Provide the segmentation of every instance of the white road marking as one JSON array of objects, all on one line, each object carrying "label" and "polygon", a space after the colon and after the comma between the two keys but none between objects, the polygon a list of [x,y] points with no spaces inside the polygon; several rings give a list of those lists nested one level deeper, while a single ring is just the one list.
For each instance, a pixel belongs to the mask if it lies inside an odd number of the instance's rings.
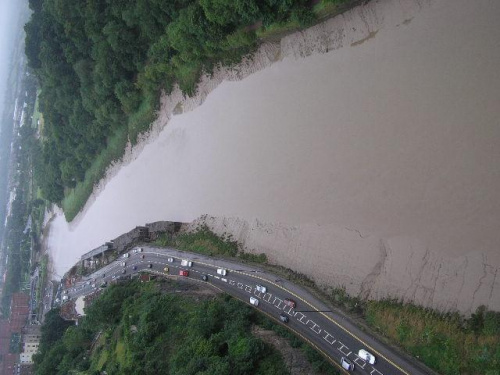
[{"label": "white road marking", "polygon": [[336,341],[332,335],[327,332],[328,331],[323,330],[323,331],[326,335],[322,338],[326,341],[331,345],[333,345]]}]

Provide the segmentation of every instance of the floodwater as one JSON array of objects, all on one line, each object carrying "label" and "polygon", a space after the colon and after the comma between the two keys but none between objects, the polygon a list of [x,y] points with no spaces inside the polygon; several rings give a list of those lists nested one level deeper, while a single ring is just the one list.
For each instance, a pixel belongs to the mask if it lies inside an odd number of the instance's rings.
[{"label": "floodwater", "polygon": [[[159,220],[190,221],[203,214],[237,217],[289,224],[331,224],[377,235],[381,238],[412,237],[432,251],[453,258],[478,253],[494,268],[500,267],[500,69],[500,28],[498,24],[500,2],[493,0],[380,1],[363,17],[356,10],[335,20],[342,28],[343,45],[326,53],[315,53],[302,58],[284,49],[286,43],[293,44],[293,36],[282,44],[282,59],[240,81],[221,83],[197,109],[174,117],[156,139],[148,144],[138,156],[115,175],[77,221],[69,226],[60,214],[52,221],[48,244],[54,259],[55,272],[61,275],[84,253],[138,225]],[[363,29],[368,31],[350,44],[344,42]]]}]

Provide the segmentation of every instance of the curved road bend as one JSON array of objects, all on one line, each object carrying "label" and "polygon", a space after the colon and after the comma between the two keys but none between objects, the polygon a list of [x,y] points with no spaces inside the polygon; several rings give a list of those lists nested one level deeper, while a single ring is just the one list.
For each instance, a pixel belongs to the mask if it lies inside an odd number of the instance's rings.
[{"label": "curved road bend", "polygon": [[[416,375],[433,373],[422,365],[415,363],[363,331],[343,316],[332,311],[323,303],[304,289],[267,271],[234,262],[181,251],[171,248],[160,248],[143,246],[143,252],[135,253],[131,250],[129,258],[121,258],[97,271],[67,291],[69,298],[76,298],[94,291],[103,281],[112,281],[118,277],[146,270],[164,276],[168,275],[178,277],[180,270],[187,270],[191,279],[201,280],[202,275],[208,276],[207,283],[227,293],[248,303],[250,295],[260,300],[257,308],[276,320],[281,312],[289,316],[288,328],[297,334],[314,347],[345,373],[350,373],[340,367],[340,359],[344,357],[349,358],[355,365],[354,373],[376,375]],[[356,355],[360,349],[365,349],[377,357],[376,363],[372,365]],[[292,308],[284,303],[285,297],[296,301],[296,307]],[[216,271],[217,267],[227,269],[227,276],[219,276]],[[193,262],[192,267],[180,266],[182,258]],[[265,294],[256,290],[256,284],[264,285],[267,289]],[[173,258],[173,262],[168,262],[169,257]],[[122,267],[122,261],[127,264]]]}]

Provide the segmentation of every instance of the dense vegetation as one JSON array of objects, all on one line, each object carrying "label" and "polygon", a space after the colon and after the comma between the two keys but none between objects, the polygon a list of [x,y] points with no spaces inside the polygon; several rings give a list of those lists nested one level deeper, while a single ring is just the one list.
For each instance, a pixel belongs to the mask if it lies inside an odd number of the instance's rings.
[{"label": "dense vegetation", "polygon": [[44,197],[54,202],[61,202],[68,188],[73,188],[84,179],[95,158],[115,140],[120,152],[128,138],[134,140],[138,133],[146,129],[150,122],[161,90],[169,91],[176,82],[185,93],[192,93],[201,73],[210,72],[217,63],[227,64],[237,61],[256,46],[256,29],[289,22],[299,25],[307,25],[315,19],[308,0],[124,0],[118,1],[102,0],[82,1],[48,0],[29,0],[33,15],[26,27],[26,53],[30,67],[35,70],[41,85],[40,106],[45,122],[42,167],[40,181]]},{"label": "dense vegetation", "polygon": [[[108,374],[266,374],[288,374],[279,352],[251,334],[251,325],[262,319],[256,311],[243,303],[227,296],[204,296],[162,292],[155,284],[130,283],[111,286],[87,311],[87,316],[76,326],[69,326],[58,319],[56,314],[49,315],[42,332],[42,340],[39,353],[35,357],[36,374],[67,374],[73,371],[83,374],[98,374],[104,371]],[[163,288],[173,287],[169,281]],[[325,362],[320,357],[319,362]],[[174,288],[183,288],[178,285]]]}]

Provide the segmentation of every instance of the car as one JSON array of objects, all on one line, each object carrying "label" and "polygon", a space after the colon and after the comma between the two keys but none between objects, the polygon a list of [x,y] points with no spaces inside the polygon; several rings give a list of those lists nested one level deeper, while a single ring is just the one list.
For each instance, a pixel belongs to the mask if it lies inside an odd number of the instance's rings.
[{"label": "car", "polygon": [[125,274],[126,273],[126,269],[123,269],[122,272],[122,274]]},{"label": "car", "polygon": [[103,279],[106,275],[104,272],[102,275],[102,277]]},{"label": "car", "polygon": [[116,277],[118,276],[114,275],[112,276],[112,280],[116,279]]},{"label": "car", "polygon": [[360,358],[364,360],[370,364],[375,364],[376,362],[376,357],[372,354],[364,349],[360,349],[362,350],[359,350],[358,355]]},{"label": "car", "polygon": [[152,262],[151,264],[150,262],[148,265],[148,268],[152,268],[153,266]]},{"label": "car", "polygon": [[144,259],[145,257],[144,253],[143,255],[142,253],[141,258]]},{"label": "car", "polygon": [[185,276],[186,278],[189,274],[190,273],[186,270],[180,270],[179,273],[180,276]]},{"label": "car", "polygon": [[93,288],[97,287],[96,286],[96,284],[94,283],[90,286]]},{"label": "car", "polygon": [[168,273],[169,271],[169,267],[166,267],[162,270],[164,270],[164,272]]},{"label": "car", "polygon": [[138,253],[143,251],[143,248],[139,247],[141,248],[137,248],[136,251]]},{"label": "car", "polygon": [[121,266],[125,267],[126,266],[126,262],[122,262],[121,265]]},{"label": "car", "polygon": [[287,298],[285,298],[284,301],[284,303],[288,306],[292,308],[295,308],[296,306],[296,302],[294,300]]},{"label": "car", "polygon": [[222,268],[218,268],[216,272],[217,272],[217,274],[224,276],[226,276],[227,272],[227,270]]},{"label": "car", "polygon": [[264,294],[267,292],[267,288],[266,287],[259,284],[256,285],[256,290],[261,293],[265,293]]},{"label": "car", "polygon": [[341,360],[341,365],[343,369],[350,371],[354,371],[354,364],[348,359],[344,357],[342,357]]},{"label": "car", "polygon": [[201,279],[204,281],[208,281],[208,276],[203,274],[202,276],[201,274]]},{"label": "car", "polygon": [[66,295],[62,297],[63,302],[64,301],[66,301],[70,298]]},{"label": "car", "polygon": [[133,270],[137,270],[137,266],[135,264],[133,267]]},{"label": "car", "polygon": [[192,262],[188,260],[182,260],[181,263],[182,266],[192,267]]},{"label": "car", "polygon": [[167,257],[167,262],[172,263],[174,262],[174,258],[170,257],[168,259]]},{"label": "car", "polygon": [[250,297],[250,304],[255,305],[253,306],[257,306],[259,305],[259,301],[258,299],[254,297]]},{"label": "car", "polygon": [[279,316],[279,318],[282,322],[287,323],[289,322],[289,318],[286,314],[282,313]]},{"label": "car", "polygon": [[101,283],[100,286],[102,288],[108,287],[107,286],[107,282],[105,281]]},{"label": "car", "polygon": [[127,258],[131,255],[127,253],[126,253],[124,255],[123,253],[123,258]]}]

